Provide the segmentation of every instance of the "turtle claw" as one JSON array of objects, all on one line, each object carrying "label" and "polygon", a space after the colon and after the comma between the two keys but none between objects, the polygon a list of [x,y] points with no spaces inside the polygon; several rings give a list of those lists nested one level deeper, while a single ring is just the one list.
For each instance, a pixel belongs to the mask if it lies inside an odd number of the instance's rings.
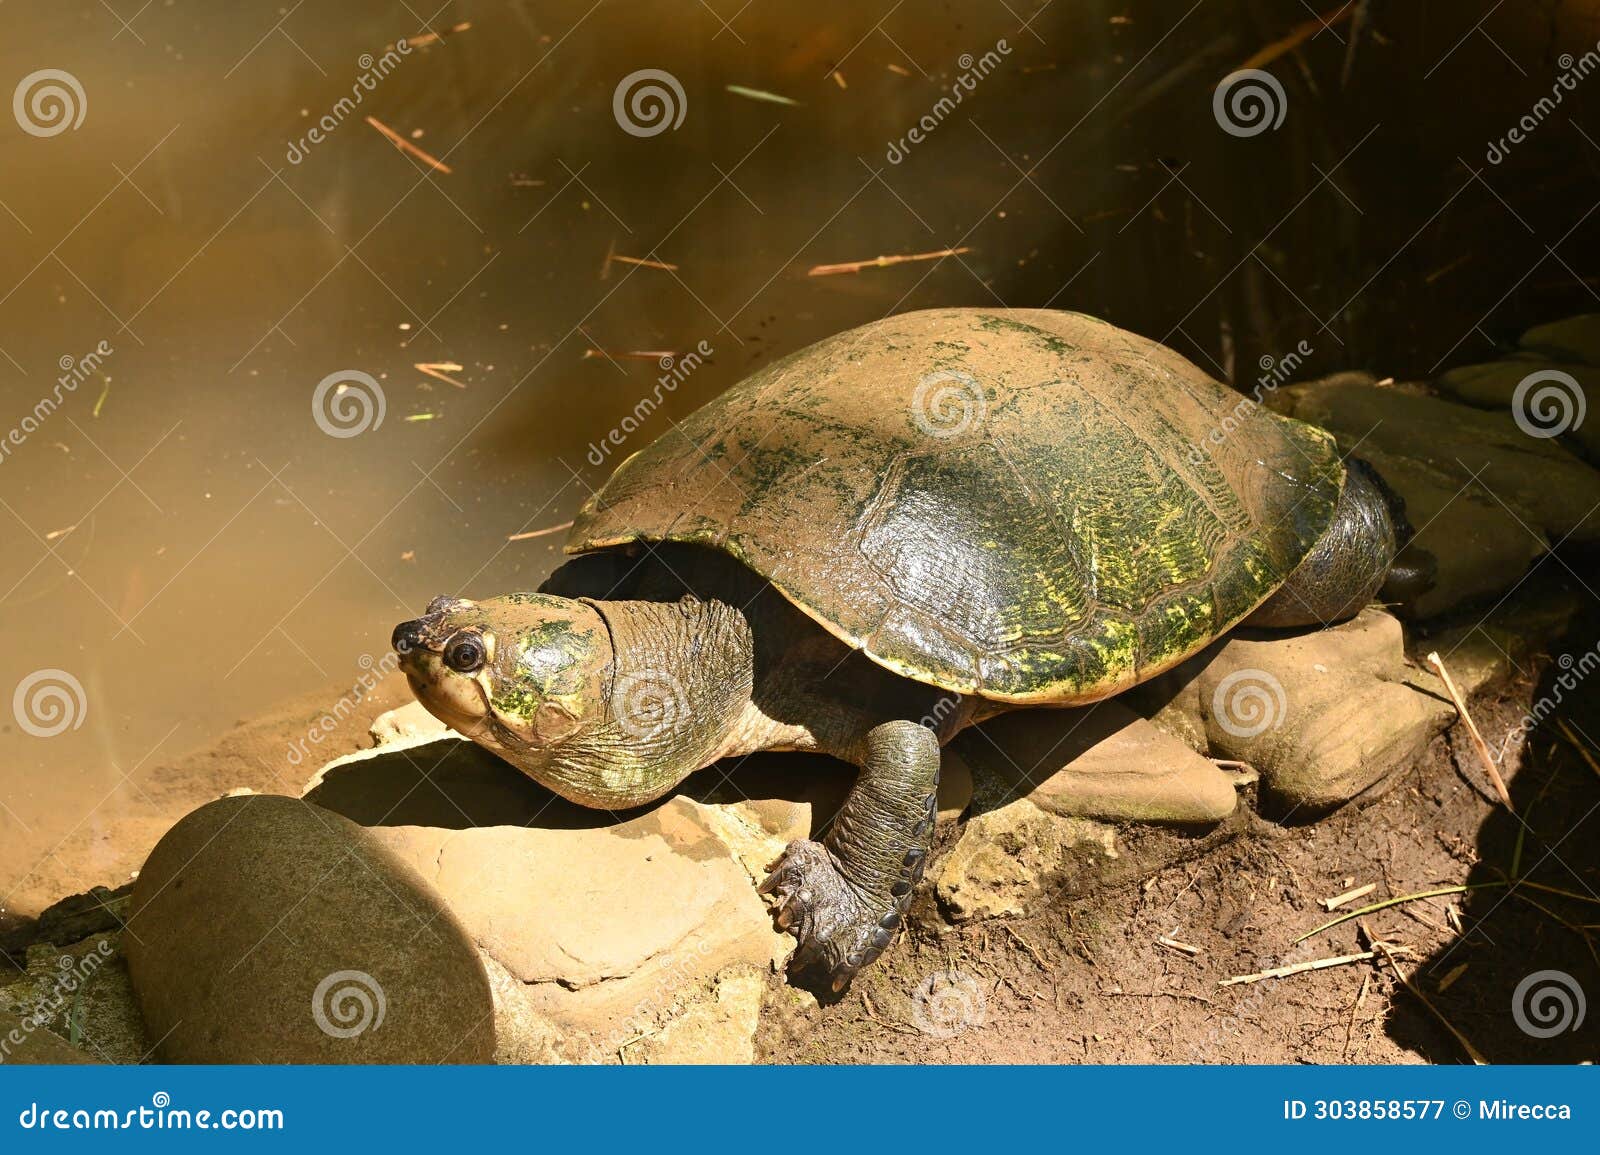
[{"label": "turtle claw", "polygon": [[834,992],[842,991],[861,968],[875,960],[892,939],[892,930],[900,921],[898,909],[883,913],[843,877],[826,847],[809,839],[791,842],[759,891],[776,897],[775,920],[779,929],[792,930],[799,942],[790,963],[790,972],[798,977],[821,979]]}]

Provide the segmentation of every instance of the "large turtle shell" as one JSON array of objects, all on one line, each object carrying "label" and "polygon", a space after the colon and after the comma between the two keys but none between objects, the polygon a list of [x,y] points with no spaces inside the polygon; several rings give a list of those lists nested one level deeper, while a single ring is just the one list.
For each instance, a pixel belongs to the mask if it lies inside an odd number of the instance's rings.
[{"label": "large turtle shell", "polygon": [[1246,616],[1290,575],[1328,525],[1343,484],[1342,463],[1328,434],[1256,406],[1161,345],[1084,315],[1056,311],[961,308],[901,314],[830,337],[766,367],[702,407],[623,463],[578,515],[565,549],[576,554],[639,541],[692,542],[721,549],[758,572],[823,627],[893,671],[923,682],[1010,703],[1065,704],[1099,700],[1176,664]]}]

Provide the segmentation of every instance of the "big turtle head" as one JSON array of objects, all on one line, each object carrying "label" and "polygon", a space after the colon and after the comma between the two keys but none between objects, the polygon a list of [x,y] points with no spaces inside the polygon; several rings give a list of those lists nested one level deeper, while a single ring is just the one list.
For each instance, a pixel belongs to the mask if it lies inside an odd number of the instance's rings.
[{"label": "big turtle head", "polygon": [[604,715],[606,678],[612,655],[608,630],[597,612],[585,602],[524,592],[480,601],[441,597],[430,603],[424,616],[398,625],[391,640],[414,694],[430,713],[457,731],[500,754],[537,779],[552,750]]}]

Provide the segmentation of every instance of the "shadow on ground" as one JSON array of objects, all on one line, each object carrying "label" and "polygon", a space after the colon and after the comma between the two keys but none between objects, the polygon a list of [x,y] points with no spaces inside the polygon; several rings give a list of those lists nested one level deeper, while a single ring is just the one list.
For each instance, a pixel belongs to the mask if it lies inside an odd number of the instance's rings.
[{"label": "shadow on ground", "polygon": [[[1439,1012],[1433,1013],[1416,997],[1397,996],[1387,1029],[1394,1041],[1434,1062],[1457,1063],[1467,1054],[1442,1017],[1489,1061],[1499,1063],[1566,1063],[1600,1060],[1600,954],[1593,938],[1600,921],[1600,737],[1593,720],[1600,717],[1600,671],[1592,668],[1600,632],[1600,610],[1590,609],[1553,649],[1557,657],[1533,684],[1481,725],[1493,752],[1512,729],[1536,713],[1544,717],[1519,750],[1513,741],[1505,758],[1514,814],[1497,805],[1479,827],[1475,846],[1456,849],[1459,857],[1475,858],[1458,901],[1462,921],[1456,937],[1416,965],[1411,981]],[[1481,787],[1481,761],[1463,728],[1453,731],[1453,752],[1462,776]],[[1417,838],[1445,837],[1420,828]]]}]

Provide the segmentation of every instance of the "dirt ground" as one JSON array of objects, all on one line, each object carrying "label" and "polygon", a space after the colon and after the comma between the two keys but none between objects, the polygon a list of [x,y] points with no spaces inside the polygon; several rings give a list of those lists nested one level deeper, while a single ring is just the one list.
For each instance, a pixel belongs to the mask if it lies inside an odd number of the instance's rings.
[{"label": "dirt ground", "polygon": [[[1120,890],[1053,902],[1037,916],[950,927],[926,896],[904,941],[833,1006],[787,992],[775,999],[757,1042],[768,1062],[1026,1063],[1459,1063],[1472,1061],[1469,1045],[1490,1062],[1562,1063],[1600,1059],[1600,1010],[1574,1029],[1543,1039],[1520,1030],[1511,1008],[1517,985],[1534,972],[1553,969],[1572,977],[1590,1000],[1600,994],[1600,959],[1590,938],[1600,918],[1600,769],[1561,736],[1552,719],[1540,727],[1521,758],[1508,758],[1510,790],[1520,821],[1495,803],[1464,727],[1453,727],[1382,797],[1304,826],[1283,828],[1261,823],[1221,848]],[[1547,659],[1477,701],[1474,716],[1494,747],[1563,670]],[[1362,924],[1393,950],[1396,961],[1368,960],[1251,984],[1218,986],[1232,976],[1367,950]],[[1294,942],[1335,915],[1408,893],[1466,885],[1477,889],[1398,904]],[[1591,734],[1600,688],[1581,686],[1561,707],[1570,724]],[[1376,891],[1330,915],[1318,901],[1369,882]],[[1566,653],[1593,649],[1597,621],[1576,623]],[[1200,949],[1193,954],[1157,943],[1161,935]],[[1505,882],[1516,872],[1526,881],[1512,889]],[[1582,902],[1534,885],[1583,895]]]},{"label": "dirt ground", "polygon": [[[1590,936],[1600,925],[1600,771],[1590,738],[1600,736],[1600,677],[1561,691],[1562,659],[1545,655],[1473,701],[1473,716],[1496,749],[1539,700],[1561,705],[1504,764],[1517,816],[1497,805],[1463,726],[1454,726],[1380,796],[1305,825],[1282,827],[1254,818],[1230,841],[1189,858],[1131,885],[1043,901],[1034,916],[952,926],[929,889],[921,894],[904,938],[841,999],[824,1005],[775,978],[757,1040],[758,1058],[768,1062],[1019,1063],[1461,1063],[1475,1050],[1492,1062],[1570,1062],[1600,1059],[1600,1008],[1575,1029],[1540,1038],[1521,1029],[1512,1010],[1517,985],[1538,971],[1561,971],[1590,999],[1600,996],[1600,958]],[[233,787],[296,794],[310,770],[284,764],[285,745],[328,708],[320,694],[236,729],[213,748],[141,774],[106,824],[86,824],[29,870],[0,931],[65,895],[122,882],[175,817]],[[406,698],[402,687],[385,683],[353,709],[317,753],[330,757],[364,744],[364,720]],[[1336,913],[1423,890],[1471,888],[1399,904],[1294,941],[1333,917],[1318,901],[1370,882],[1376,890]],[[1218,986],[1229,977],[1367,950],[1364,926],[1394,954],[1246,985]],[[1600,635],[1600,607],[1574,622],[1553,655],[1589,655]],[[1149,829],[1123,831],[1133,856]],[[943,826],[938,851],[949,849],[960,828]],[[1556,719],[1566,721],[1580,745],[1563,738]],[[1196,948],[1194,953],[1157,942],[1162,937]]]}]

